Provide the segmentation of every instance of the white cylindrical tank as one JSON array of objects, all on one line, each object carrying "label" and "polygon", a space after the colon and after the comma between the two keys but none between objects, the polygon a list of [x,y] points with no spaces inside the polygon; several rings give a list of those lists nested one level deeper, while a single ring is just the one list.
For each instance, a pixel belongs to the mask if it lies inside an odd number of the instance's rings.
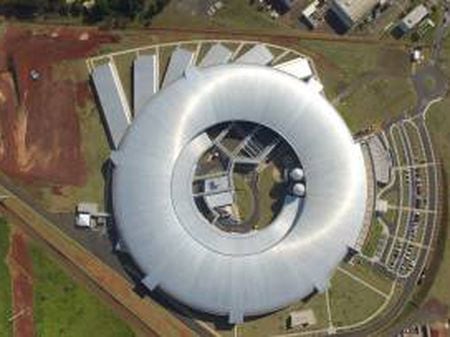
[{"label": "white cylindrical tank", "polygon": [[294,180],[295,181],[299,181],[303,179],[304,177],[304,170],[298,167],[293,169],[292,169],[289,174],[290,179]]},{"label": "white cylindrical tank", "polygon": [[300,197],[303,197],[305,195],[306,191],[305,185],[301,183],[297,183],[293,185],[292,190],[293,195]]}]

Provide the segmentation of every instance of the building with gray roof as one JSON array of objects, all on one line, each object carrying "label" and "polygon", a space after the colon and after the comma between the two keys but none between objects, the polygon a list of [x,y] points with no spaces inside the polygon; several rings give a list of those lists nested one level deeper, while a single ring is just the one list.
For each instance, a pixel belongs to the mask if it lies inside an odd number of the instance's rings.
[{"label": "building with gray roof", "polygon": [[429,12],[427,8],[422,4],[421,4],[417,6],[402,19],[399,26],[401,30],[405,33],[411,30],[425,18],[428,16]]},{"label": "building with gray roof", "polygon": [[365,18],[368,14],[379,2],[379,0],[333,0],[331,6],[332,10],[344,25],[348,28],[350,28]]}]

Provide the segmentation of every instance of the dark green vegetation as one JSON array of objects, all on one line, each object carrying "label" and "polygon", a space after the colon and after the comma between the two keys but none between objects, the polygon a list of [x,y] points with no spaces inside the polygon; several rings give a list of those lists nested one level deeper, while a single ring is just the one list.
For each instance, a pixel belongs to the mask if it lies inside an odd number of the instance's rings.
[{"label": "dark green vegetation", "polygon": [[7,256],[9,247],[9,226],[3,218],[0,218],[0,336],[5,337],[12,336],[11,323],[7,320],[11,315],[11,286],[9,272],[8,267],[6,264],[5,260]]},{"label": "dark green vegetation", "polygon": [[45,337],[75,337],[95,335],[105,337],[123,337],[134,336],[133,332],[109,309],[88,291],[77,284],[36,246],[31,246],[31,252],[34,274],[34,314],[38,336]]},{"label": "dark green vegetation", "polygon": [[21,18],[35,18],[40,16],[44,18],[49,15],[57,16],[73,20],[78,19],[88,23],[92,23],[104,21],[113,26],[121,26],[127,22],[135,20],[144,24],[149,22],[156,14],[160,13],[170,0],[130,0],[126,1],[120,0],[97,0],[92,2],[76,0],[72,1],[60,0],[0,0],[0,11],[4,13],[8,16],[13,16]]}]

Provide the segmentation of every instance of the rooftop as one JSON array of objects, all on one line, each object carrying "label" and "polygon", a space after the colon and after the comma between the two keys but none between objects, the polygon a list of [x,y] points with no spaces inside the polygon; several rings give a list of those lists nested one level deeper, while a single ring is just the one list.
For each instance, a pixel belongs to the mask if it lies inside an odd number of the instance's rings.
[{"label": "rooftop", "polygon": [[356,22],[362,19],[374,6],[378,4],[379,0],[334,0],[334,5],[338,7],[344,13],[354,22]]}]

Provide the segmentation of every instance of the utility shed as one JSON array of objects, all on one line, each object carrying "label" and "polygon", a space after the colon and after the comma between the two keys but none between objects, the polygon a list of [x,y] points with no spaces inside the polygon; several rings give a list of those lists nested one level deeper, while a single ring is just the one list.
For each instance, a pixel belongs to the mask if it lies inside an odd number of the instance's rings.
[{"label": "utility shed", "polygon": [[405,33],[411,30],[412,29],[424,19],[429,13],[427,8],[422,4],[421,4],[416,7],[403,18],[400,23],[400,29]]},{"label": "utility shed", "polygon": [[289,328],[304,327],[302,328],[307,327],[313,325],[315,325],[317,322],[314,312],[310,309],[306,310],[291,312],[288,318],[288,320],[287,324]]},{"label": "utility shed", "polygon": [[379,0],[333,0],[331,5],[331,9],[336,15],[343,24],[348,28],[350,28],[360,21],[365,18],[368,13],[379,3]]},{"label": "utility shed", "polygon": [[128,127],[131,122],[131,115],[129,106],[115,66],[111,61],[109,63],[98,66],[93,70],[92,77],[102,110],[108,133],[112,142],[113,148],[118,148],[120,142]]}]

